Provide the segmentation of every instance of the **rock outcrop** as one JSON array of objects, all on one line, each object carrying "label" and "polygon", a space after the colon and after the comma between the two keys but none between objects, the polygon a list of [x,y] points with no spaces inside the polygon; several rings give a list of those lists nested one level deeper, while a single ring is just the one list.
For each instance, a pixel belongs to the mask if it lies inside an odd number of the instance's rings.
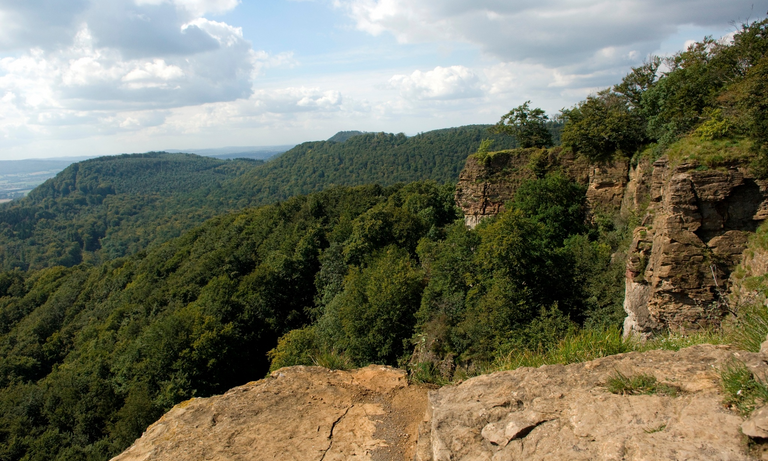
[{"label": "rock outcrop", "polygon": [[[694,163],[683,163],[673,167],[666,158],[654,162],[649,189],[649,204],[641,226],[635,229],[628,259],[626,281],[625,309],[628,315],[625,324],[625,333],[633,332],[647,335],[656,331],[697,329],[719,323],[725,312],[726,293],[730,274],[739,263],[749,237],[768,216],[768,183],[753,178],[746,168],[736,164],[716,169],[703,168]],[[635,190],[646,186],[638,185],[639,179],[629,186]]]},{"label": "rock outcrop", "polygon": [[[526,368],[473,378],[457,386],[446,387],[430,393],[428,415],[422,426],[416,459],[420,461],[485,460],[750,460],[740,429],[742,418],[723,407],[717,368],[733,358],[733,352],[722,346],[695,346],[678,352],[658,351],[617,355],[581,364],[546,366],[535,369]],[[628,376],[646,374],[680,390],[676,396],[648,395],[618,395],[607,392],[606,383],[618,373]]]},{"label": "rock outcrop", "polygon": [[[622,354],[584,363],[526,368],[476,377],[459,384],[434,390],[408,384],[403,371],[377,366],[351,371],[330,371],[316,367],[292,367],[279,370],[266,379],[235,388],[221,396],[188,401],[174,407],[115,461],[270,460],[407,460],[430,461],[457,460],[743,460],[752,459],[740,428],[744,419],[723,406],[718,369],[735,358],[744,361],[757,375],[766,376],[765,356],[735,351],[726,346],[702,345],[681,350]],[[607,383],[619,373],[629,377],[646,374],[677,390],[676,395],[621,395],[608,392]],[[753,423],[757,431],[764,430],[762,420]]]},{"label": "rock outcrop", "polygon": [[575,181],[587,187],[587,201],[591,212],[614,212],[620,209],[628,181],[628,160],[618,159],[610,163],[590,165],[586,160],[560,148],[547,149],[519,149],[492,153],[481,159],[476,156],[469,157],[460,175],[455,196],[456,203],[464,212],[466,225],[473,228],[485,218],[495,215],[504,210],[505,203],[513,199],[516,191],[523,182],[549,171],[558,171]]},{"label": "rock outcrop", "polygon": [[[591,165],[567,151],[557,149],[520,149],[469,157],[458,182],[455,197],[457,205],[464,211],[466,225],[473,228],[483,219],[501,212],[522,182],[548,171],[559,171],[587,187],[587,202],[592,214],[620,212],[626,218],[633,216],[641,217],[641,225],[634,230],[627,263],[624,307],[626,312],[625,333],[649,336],[658,331],[697,329],[719,324],[727,310],[728,293],[733,285],[730,275],[741,261],[749,237],[768,216],[768,182],[756,179],[745,165],[735,162],[712,168],[691,162],[674,165],[665,157],[654,162],[642,157],[633,167],[626,160],[618,159],[610,163]],[[752,266],[762,267],[759,255],[752,259]]]},{"label": "rock outcrop", "polygon": [[266,379],[235,388],[220,396],[187,401],[176,406],[150,427],[137,442],[112,461],[287,460],[322,460],[326,461],[412,459],[419,425],[425,410],[427,389],[408,385],[405,372],[387,367],[373,366],[353,371],[330,371],[324,368],[299,366],[279,370]]}]

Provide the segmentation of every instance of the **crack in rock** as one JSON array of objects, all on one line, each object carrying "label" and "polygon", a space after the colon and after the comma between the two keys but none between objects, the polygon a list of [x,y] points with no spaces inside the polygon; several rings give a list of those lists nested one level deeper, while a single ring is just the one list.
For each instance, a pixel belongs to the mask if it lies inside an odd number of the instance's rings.
[{"label": "crack in rock", "polygon": [[331,449],[333,445],[333,433],[337,424],[343,419],[354,406],[355,405],[351,405],[345,410],[343,414],[338,417],[332,424],[328,438],[330,442],[328,446],[323,453],[319,461],[323,461],[328,453]]}]

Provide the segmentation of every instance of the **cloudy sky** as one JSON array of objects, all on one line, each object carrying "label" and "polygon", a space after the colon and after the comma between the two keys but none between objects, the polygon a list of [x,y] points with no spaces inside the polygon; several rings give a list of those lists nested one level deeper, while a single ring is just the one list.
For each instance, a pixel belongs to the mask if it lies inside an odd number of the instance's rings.
[{"label": "cloudy sky", "polygon": [[707,35],[721,37],[733,33],[740,22],[765,18],[768,0],[67,0],[0,0],[0,160],[79,155],[101,155],[152,150],[290,144],[327,138],[341,129],[411,133],[476,123],[495,123],[504,113],[528,100],[552,114],[615,82],[650,54],[670,54]]}]

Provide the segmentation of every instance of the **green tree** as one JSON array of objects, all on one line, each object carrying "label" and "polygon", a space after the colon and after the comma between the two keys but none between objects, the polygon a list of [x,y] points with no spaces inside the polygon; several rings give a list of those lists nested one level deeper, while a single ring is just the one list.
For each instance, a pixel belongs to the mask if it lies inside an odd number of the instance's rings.
[{"label": "green tree", "polygon": [[490,129],[491,133],[506,134],[515,138],[519,147],[525,148],[536,147],[548,147],[553,145],[552,135],[547,125],[548,117],[542,109],[538,108],[531,109],[529,105],[531,101],[527,101],[523,104],[513,109],[501,118],[499,122]]},{"label": "green tree", "polygon": [[366,268],[361,269],[353,268],[344,283],[344,291],[337,296],[327,308],[329,315],[337,317],[337,322],[331,323],[331,328],[338,331],[325,331],[326,339],[330,336],[339,339],[338,345],[345,350],[356,364],[381,363],[396,365],[398,360],[404,353],[407,340],[412,336],[415,324],[415,314],[418,309],[422,293],[424,276],[420,269],[414,266],[406,250],[391,246],[380,251]]},{"label": "green tree", "polygon": [[638,111],[631,110],[627,99],[616,93],[606,90],[594,96],[590,96],[572,109],[562,109],[562,116],[566,122],[562,132],[562,144],[584,155],[592,161],[607,161],[617,152],[627,156],[632,156],[647,140],[645,134],[645,121]]}]

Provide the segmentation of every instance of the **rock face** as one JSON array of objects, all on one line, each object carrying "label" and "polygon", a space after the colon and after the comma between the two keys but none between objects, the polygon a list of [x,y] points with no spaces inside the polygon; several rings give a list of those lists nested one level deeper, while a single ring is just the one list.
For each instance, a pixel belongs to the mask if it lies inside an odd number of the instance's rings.
[{"label": "rock face", "polygon": [[[164,460],[175,461],[220,460],[414,460],[421,461],[476,460],[745,460],[750,459],[740,426],[765,430],[762,418],[750,424],[723,406],[717,369],[734,357],[745,362],[757,376],[767,376],[766,356],[735,351],[725,346],[701,345],[682,350],[622,354],[585,363],[525,368],[472,378],[460,384],[433,390],[408,384],[402,371],[376,365],[354,371],[331,371],[317,367],[295,367],[280,369],[269,378],[232,389],[224,395],[180,403],[147,430],[144,435],[114,461]],[[630,377],[645,373],[679,390],[676,395],[621,395],[609,393],[605,384],[619,372]]]},{"label": "rock face", "polygon": [[621,159],[609,163],[591,165],[585,160],[559,148],[547,149],[519,149],[494,153],[482,161],[473,155],[469,157],[458,181],[455,197],[456,204],[464,211],[466,225],[473,228],[483,219],[503,211],[505,202],[512,200],[518,187],[527,180],[536,178],[536,172],[558,171],[575,181],[587,187],[587,201],[591,212],[614,212],[620,209],[628,181],[628,161]]},{"label": "rock face", "polygon": [[[695,164],[685,163],[673,167],[663,158],[654,163],[649,188],[649,205],[641,226],[635,229],[627,263],[625,307],[628,316],[625,322],[625,333],[634,332],[646,335],[666,329],[677,330],[695,329],[719,323],[724,313],[725,294],[728,290],[728,279],[734,268],[739,264],[749,236],[768,215],[768,183],[752,178],[745,168],[735,165],[719,169],[702,169]],[[628,189],[642,189],[642,175],[638,175]]]},{"label": "rock face", "polygon": [[149,428],[135,444],[113,460],[117,461],[282,460],[367,460],[412,459],[418,425],[425,411],[426,389],[408,385],[405,372],[387,367],[372,366],[354,371],[331,371],[318,367],[293,367],[280,370],[269,378],[232,389],[223,395],[204,399],[193,399],[176,406]]},{"label": "rock face", "polygon": [[[446,387],[430,393],[428,415],[422,426],[416,457],[417,461],[485,460],[749,460],[740,430],[743,419],[722,407],[717,368],[734,355],[724,347],[698,346],[676,352],[658,351],[625,354],[567,366],[546,366],[535,369],[526,368],[473,378],[457,386]],[[640,395],[616,395],[606,391],[605,384],[618,371],[627,376],[643,373],[655,376],[658,381],[680,388],[678,396]]]},{"label": "rock face", "polygon": [[[587,201],[592,214],[621,212],[625,219],[634,215],[643,219],[634,231],[627,264],[624,308],[627,313],[624,332],[649,336],[658,331],[698,329],[718,324],[726,311],[726,297],[733,284],[729,277],[740,262],[748,240],[760,223],[768,217],[768,182],[755,179],[744,165],[734,163],[710,169],[695,163],[671,164],[665,157],[653,163],[645,157],[632,167],[626,160],[616,160],[608,164],[593,165],[562,150],[519,149],[490,154],[483,160],[470,155],[460,177],[455,196],[457,205],[463,210],[467,226],[474,227],[483,219],[503,211],[505,202],[511,200],[520,184],[546,171],[559,171],[587,187]],[[763,269],[768,258],[759,254],[751,259],[752,266]]]}]

